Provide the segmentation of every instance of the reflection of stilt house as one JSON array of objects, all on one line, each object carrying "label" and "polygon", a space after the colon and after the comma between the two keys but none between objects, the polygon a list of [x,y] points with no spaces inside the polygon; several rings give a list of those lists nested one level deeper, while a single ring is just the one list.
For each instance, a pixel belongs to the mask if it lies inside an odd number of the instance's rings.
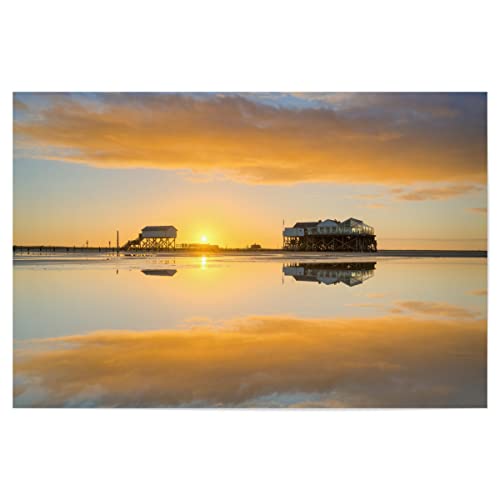
[{"label": "reflection of stilt house", "polygon": [[177,271],[176,269],[145,269],[141,271],[142,273],[148,276],[152,276],[171,277],[175,275]]},{"label": "reflection of stilt house", "polygon": [[292,227],[283,229],[283,249],[297,251],[332,251],[355,252],[377,252],[377,246],[375,234],[373,227],[367,225],[362,221],[354,218],[350,218],[342,222],[331,219],[315,222],[298,222]]},{"label": "reflection of stilt house", "polygon": [[375,262],[361,262],[347,263],[298,263],[282,267],[285,276],[293,276],[296,281],[308,281],[326,284],[327,285],[336,284],[341,282],[351,287],[362,283],[373,276],[375,269]]},{"label": "reflection of stilt house", "polygon": [[175,242],[177,234],[177,229],[173,226],[145,226],[136,239],[128,241],[122,248],[122,250],[162,251],[175,250]]}]

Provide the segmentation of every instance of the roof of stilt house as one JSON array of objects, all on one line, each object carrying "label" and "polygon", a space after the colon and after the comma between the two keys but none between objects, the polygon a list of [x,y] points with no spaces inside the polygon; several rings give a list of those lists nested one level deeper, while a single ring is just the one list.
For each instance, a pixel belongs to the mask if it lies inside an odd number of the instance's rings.
[{"label": "roof of stilt house", "polygon": [[346,226],[353,225],[366,224],[362,220],[351,217],[341,222],[336,219],[330,219],[320,220],[312,222],[298,222],[292,227],[296,228],[300,228],[307,229],[305,228],[315,227],[319,224],[323,222],[323,223],[328,221],[337,223]]},{"label": "roof of stilt house", "polygon": [[316,221],[314,222],[298,222],[292,227],[297,228],[304,228],[313,227],[318,226],[316,225],[322,221]]},{"label": "roof of stilt house", "polygon": [[170,229],[173,229],[178,230],[174,227],[176,226],[169,225],[167,226],[147,226],[143,228],[142,227],[142,231],[166,231]]}]

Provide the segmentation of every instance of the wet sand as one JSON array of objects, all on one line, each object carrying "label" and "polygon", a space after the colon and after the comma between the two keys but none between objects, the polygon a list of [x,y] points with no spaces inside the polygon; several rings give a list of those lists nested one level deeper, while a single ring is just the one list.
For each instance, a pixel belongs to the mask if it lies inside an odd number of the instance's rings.
[{"label": "wet sand", "polygon": [[[214,258],[235,257],[242,257],[246,259],[265,259],[302,260],[307,259],[336,260],[348,258],[358,260],[392,257],[402,258],[406,257],[413,258],[423,257],[428,258],[487,258],[487,251],[477,250],[381,250],[377,252],[366,253],[354,252],[292,252],[279,249],[245,250],[238,250],[205,251],[193,250],[177,250],[173,252],[143,253],[120,252],[119,258],[139,258],[173,257],[177,258],[188,257],[209,256]],[[30,250],[29,255],[26,250],[14,252],[14,262],[19,265],[24,262],[35,263],[73,263],[85,261],[105,261],[114,260],[118,257],[115,252],[103,251],[99,252],[98,249],[89,248],[81,251],[67,253],[59,251],[40,251]]]}]

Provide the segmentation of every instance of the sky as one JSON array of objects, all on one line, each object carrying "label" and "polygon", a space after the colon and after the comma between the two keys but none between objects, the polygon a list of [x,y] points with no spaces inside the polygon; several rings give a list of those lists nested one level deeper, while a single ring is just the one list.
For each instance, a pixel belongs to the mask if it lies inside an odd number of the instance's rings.
[{"label": "sky", "polygon": [[223,247],[245,247],[255,242],[270,248],[281,247],[283,220],[288,227],[298,221],[355,217],[374,227],[380,249],[486,249],[486,93],[99,93],[15,93],[14,98],[14,245],[76,245],[107,246],[119,229],[122,242],[135,237],[145,225],[176,225],[179,243],[200,242],[202,237]]}]

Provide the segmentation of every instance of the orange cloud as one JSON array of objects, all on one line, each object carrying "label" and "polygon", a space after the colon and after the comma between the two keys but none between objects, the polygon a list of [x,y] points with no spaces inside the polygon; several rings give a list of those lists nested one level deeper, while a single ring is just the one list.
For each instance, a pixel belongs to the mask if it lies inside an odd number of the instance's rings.
[{"label": "orange cloud", "polygon": [[215,325],[202,325],[183,330],[132,332],[100,332],[17,344],[15,351],[15,406],[90,406],[111,407],[212,406],[235,407],[301,406],[380,407],[484,407],[486,403],[486,322],[482,320],[420,320],[398,317],[363,319],[300,319],[292,317],[257,317]]},{"label": "orange cloud", "polygon": [[13,103],[13,107],[14,111],[28,111],[29,109],[28,105],[25,103],[19,100],[14,98]]},{"label": "orange cloud", "polygon": [[[324,181],[355,183],[407,184],[422,181],[470,182],[485,183],[486,174],[485,100],[482,94],[472,94],[453,99],[454,94],[422,94],[416,97],[403,94],[355,95],[330,105],[315,107],[307,107],[314,95],[302,99],[299,107],[288,107],[268,102],[256,95],[214,95],[192,96],[175,94],[105,94],[76,96],[68,94],[30,94],[29,110],[16,117],[14,125],[16,154],[83,163],[98,167],[113,168],[148,167],[166,169],[185,169],[198,173],[222,172],[236,179],[250,182],[281,183]],[[24,94],[18,94],[17,99],[22,100]],[[38,98],[42,104],[32,104]]]},{"label": "orange cloud", "polygon": [[474,208],[469,208],[468,210],[474,213],[477,213],[485,215],[487,214],[487,208],[483,207],[472,207]]},{"label": "orange cloud", "polygon": [[409,201],[417,201],[432,200],[447,199],[453,197],[474,193],[484,189],[480,186],[467,184],[460,184],[456,185],[452,185],[437,187],[406,190],[399,188],[393,189],[392,192],[396,197],[397,199]]}]

